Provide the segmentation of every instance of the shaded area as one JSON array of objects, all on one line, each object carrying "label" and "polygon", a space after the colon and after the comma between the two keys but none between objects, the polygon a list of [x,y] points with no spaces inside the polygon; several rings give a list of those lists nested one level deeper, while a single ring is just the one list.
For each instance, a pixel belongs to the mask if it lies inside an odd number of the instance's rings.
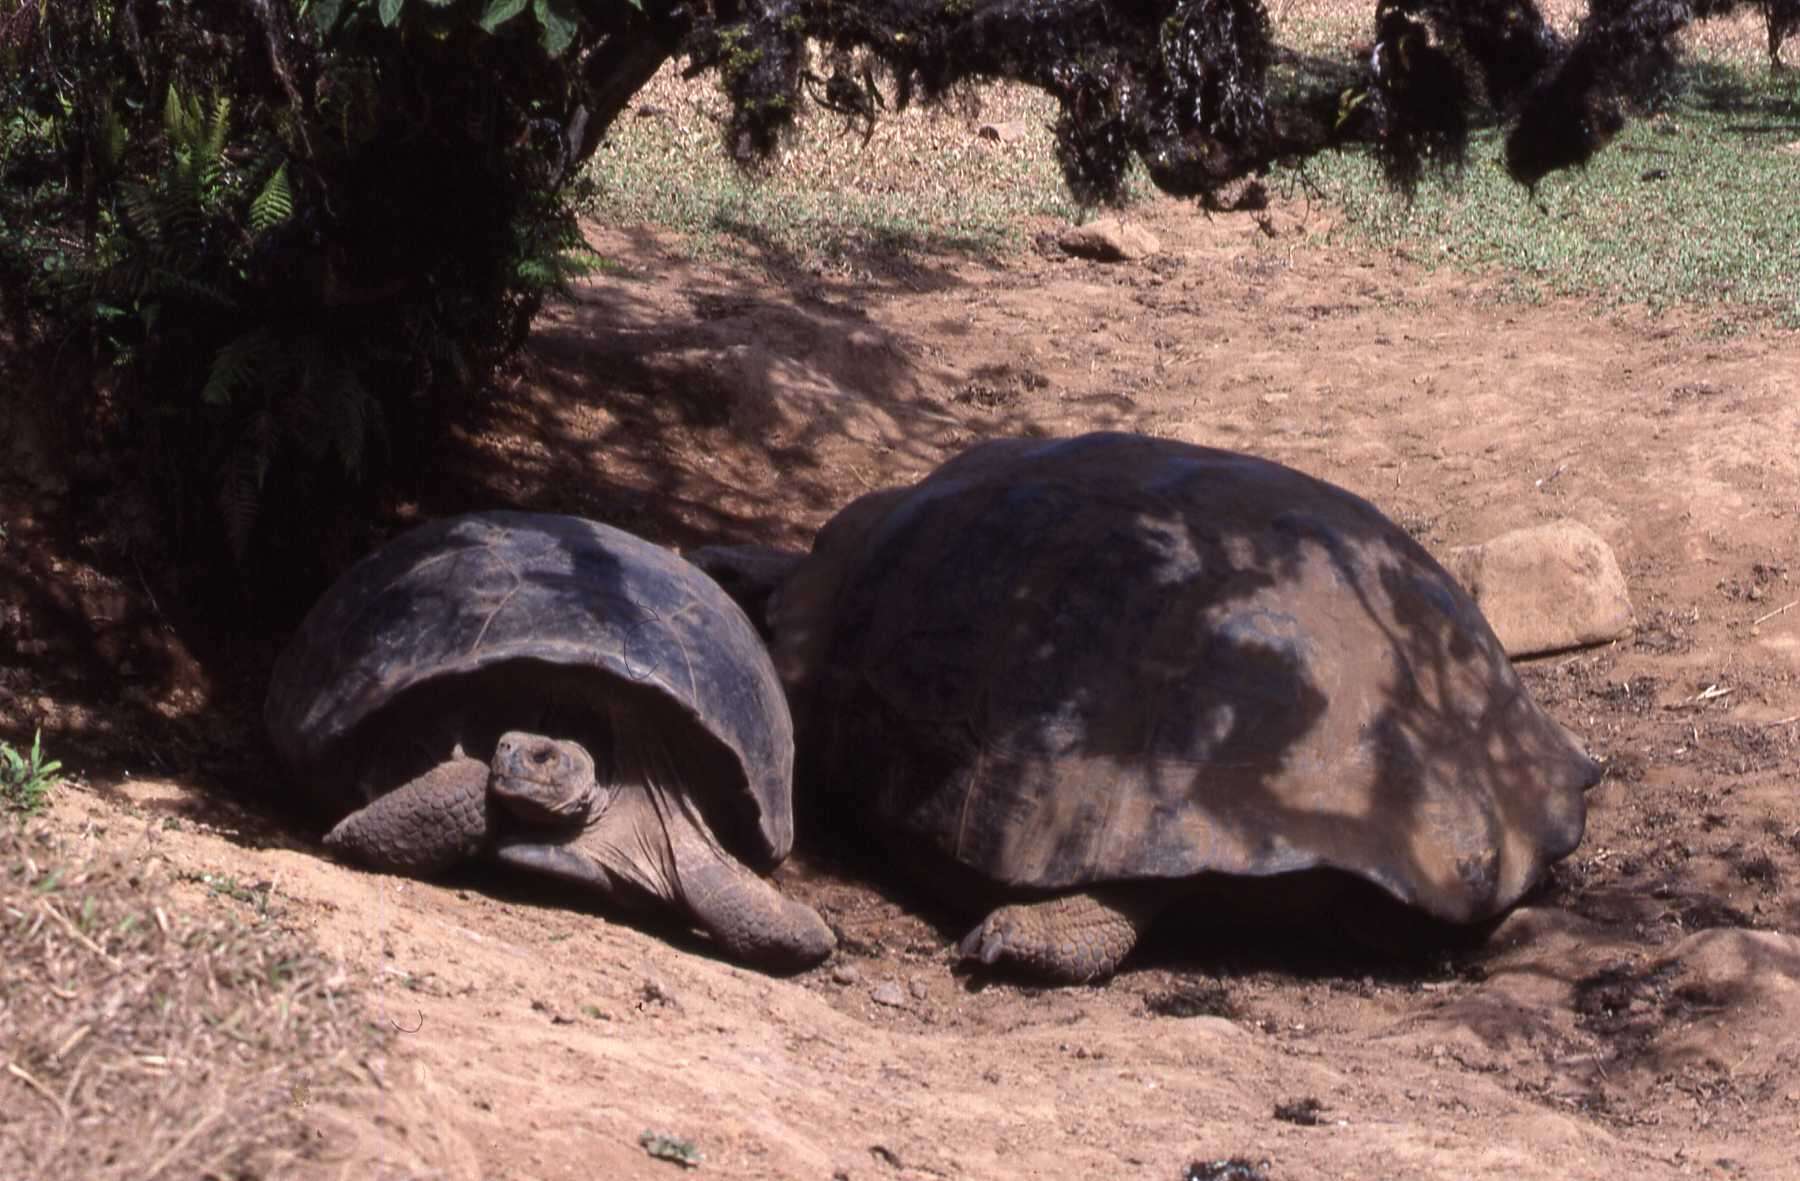
[{"label": "shaded area", "polygon": [[[841,507],[844,473],[824,465],[843,442],[881,452],[894,467],[928,469],[967,432],[965,424],[935,393],[934,358],[916,343],[877,323],[869,312],[888,296],[963,287],[955,256],[871,258],[872,270],[858,276],[812,274],[778,244],[749,234],[751,248],[732,274],[674,261],[652,231],[642,228],[608,234],[598,245],[620,278],[579,289],[574,300],[546,312],[503,396],[470,405],[437,449],[439,478],[419,492],[419,508],[434,516],[497,503],[588,516],[683,549],[705,544],[756,542],[802,548],[815,525]],[[685,271],[679,283],[634,281],[673,266]],[[1001,416],[991,429],[1029,429],[1016,416]]]},{"label": "shaded area", "polygon": [[1681,78],[1685,101],[1698,109],[1743,119],[1726,125],[1724,129],[1749,138],[1762,135],[1783,136],[1800,133],[1800,74],[1781,72],[1758,84],[1751,83],[1739,72],[1714,63],[1692,63],[1683,72]]},{"label": "shaded area", "polygon": [[[215,781],[258,805],[285,808],[288,794],[264,746],[260,705],[277,651],[329,580],[383,540],[420,519],[500,506],[578,513],[668,544],[765,539],[804,545],[808,524],[835,509],[834,471],[820,471],[813,447],[861,421],[886,445],[929,464],[954,430],[918,378],[914,345],[890,331],[872,329],[866,308],[888,291],[957,283],[948,261],[898,265],[863,281],[816,279],[776,251],[758,260],[766,275],[734,277],[699,271],[675,308],[655,301],[662,288],[622,282],[591,288],[545,315],[522,364],[419,444],[433,456],[420,477],[388,492],[370,514],[346,523],[320,563],[268,588],[171,570],[148,518],[102,467],[78,461],[67,474],[0,479],[0,738],[27,743],[39,723],[55,749],[79,738],[82,769],[104,780],[122,767]],[[614,254],[645,273],[671,265],[662,247],[644,230]],[[780,402],[787,384],[809,373],[822,400],[795,417]],[[743,461],[725,466],[685,460],[714,444]],[[820,341],[843,344],[832,356],[818,355]],[[729,373],[720,369],[721,353],[740,360]],[[25,415],[36,398],[8,408]],[[867,401],[879,414],[858,420]]]}]

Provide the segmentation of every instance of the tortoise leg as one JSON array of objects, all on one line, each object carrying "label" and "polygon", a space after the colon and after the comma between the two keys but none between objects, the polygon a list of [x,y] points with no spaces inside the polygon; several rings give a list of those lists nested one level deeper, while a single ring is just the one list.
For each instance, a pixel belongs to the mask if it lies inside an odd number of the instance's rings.
[{"label": "tortoise leg", "polygon": [[496,850],[501,863],[584,885],[628,904],[645,896],[685,910],[734,960],[771,970],[798,969],[821,961],[834,949],[836,939],[816,911],[785,896],[725,851],[690,805],[656,788],[621,790],[587,831],[568,843],[509,839]]},{"label": "tortoise leg", "polygon": [[489,764],[462,755],[460,750],[451,758],[342,819],[323,839],[327,848],[351,860],[379,870],[411,876],[425,876],[439,872],[475,855],[484,847],[491,830],[488,799]]},{"label": "tortoise leg", "polygon": [[629,717],[614,716],[613,746],[602,787],[590,755],[574,743],[518,732],[502,737],[493,761],[493,793],[516,815],[547,820],[582,817],[583,829],[557,838],[508,839],[496,852],[503,863],[571,881],[625,900],[646,896],[685,910],[733,959],[771,969],[798,968],[823,960],[836,944],[832,933],[815,911],[784,896],[726,851],[688,795],[677,750],[660,730],[634,728]]},{"label": "tortoise leg", "polygon": [[821,917],[808,906],[782,895],[774,886],[737,861],[705,829],[704,822],[683,810],[685,822],[670,825],[670,847],[674,856],[678,892],[701,926],[736,960],[773,969],[801,968],[823,961],[835,947],[835,937]]},{"label": "tortoise leg", "polygon": [[1112,974],[1166,902],[1129,887],[1099,887],[1042,901],[997,907],[959,943],[959,955],[989,965],[1003,962],[1039,978],[1058,983],[1084,983]]}]

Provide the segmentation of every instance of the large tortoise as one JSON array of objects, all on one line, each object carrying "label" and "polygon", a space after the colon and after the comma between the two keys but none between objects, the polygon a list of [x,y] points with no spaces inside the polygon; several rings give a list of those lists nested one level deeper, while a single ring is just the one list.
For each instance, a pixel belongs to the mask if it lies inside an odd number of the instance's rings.
[{"label": "large tortoise", "polygon": [[761,966],[790,967],[822,960],[835,941],[816,912],[783,896],[749,867],[768,868],[788,854],[793,841],[791,719],[765,647],[742,611],[702,572],[661,547],[603,525],[568,516],[495,512],[439,520],[409,531],[353,566],[317,603],[278,662],[264,710],[269,734],[295,781],[341,820],[326,837],[327,846],[378,869],[423,876],[478,857],[574,883],[625,903],[658,902],[683,909],[732,956]]},{"label": "large tortoise", "polygon": [[1597,765],[1531,699],[1471,599],[1419,545],[1362,498],[1268,460],[1164,440],[1118,433],[1056,441],[998,440],[974,447],[913,486],[869,494],[841,511],[774,592],[768,621],[798,727],[800,781],[912,872],[993,908],[960,945],[963,955],[1068,982],[1111,973],[1153,918],[1246,875],[1367,879],[1433,923],[1471,924],[1501,914],[1579,841]]}]

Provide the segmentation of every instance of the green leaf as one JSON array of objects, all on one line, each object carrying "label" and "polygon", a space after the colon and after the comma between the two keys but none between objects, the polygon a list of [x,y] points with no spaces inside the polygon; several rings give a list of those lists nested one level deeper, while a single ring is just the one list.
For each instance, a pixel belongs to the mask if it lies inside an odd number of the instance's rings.
[{"label": "green leaf", "polygon": [[529,0],[490,0],[479,22],[484,31],[491,33],[524,10]]},{"label": "green leaf", "polygon": [[345,0],[311,0],[308,13],[317,28],[324,33],[330,33],[336,26]]},{"label": "green leaf", "polygon": [[201,392],[202,402],[211,405],[229,405],[237,389],[248,383],[272,352],[272,342],[265,330],[259,329],[238,337],[219,351],[215,358],[207,381]]},{"label": "green leaf", "polygon": [[293,213],[292,195],[284,162],[279,166],[252,203],[250,209],[250,223],[252,231],[259,234],[287,220]]},{"label": "green leaf", "polygon": [[532,0],[532,10],[540,26],[540,38],[545,51],[552,57],[560,56],[570,45],[577,30],[576,20],[559,0]]},{"label": "green leaf", "polygon": [[405,0],[379,0],[378,10],[381,23],[386,27],[392,27],[397,21]]}]

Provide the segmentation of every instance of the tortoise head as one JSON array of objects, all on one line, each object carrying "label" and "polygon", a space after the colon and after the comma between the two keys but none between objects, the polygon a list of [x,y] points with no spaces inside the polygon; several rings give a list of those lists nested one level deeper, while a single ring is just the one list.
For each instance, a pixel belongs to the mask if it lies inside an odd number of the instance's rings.
[{"label": "tortoise head", "polygon": [[588,821],[598,802],[599,794],[593,757],[578,743],[513,730],[500,737],[491,764],[490,791],[513,815],[530,824],[560,827],[579,825]]}]

